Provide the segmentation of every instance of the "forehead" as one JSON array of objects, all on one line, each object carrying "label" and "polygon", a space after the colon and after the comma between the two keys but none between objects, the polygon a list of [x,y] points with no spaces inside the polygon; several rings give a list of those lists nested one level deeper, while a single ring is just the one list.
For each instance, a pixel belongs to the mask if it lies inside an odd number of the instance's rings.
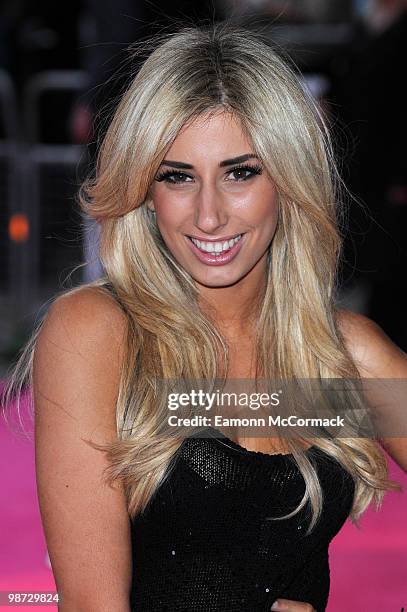
[{"label": "forehead", "polygon": [[166,158],[179,159],[176,154],[184,156],[182,161],[187,161],[186,156],[198,158],[209,156],[224,159],[247,153],[252,151],[252,145],[244,133],[239,119],[230,113],[225,111],[200,115],[189,122],[181,129],[167,153]]}]

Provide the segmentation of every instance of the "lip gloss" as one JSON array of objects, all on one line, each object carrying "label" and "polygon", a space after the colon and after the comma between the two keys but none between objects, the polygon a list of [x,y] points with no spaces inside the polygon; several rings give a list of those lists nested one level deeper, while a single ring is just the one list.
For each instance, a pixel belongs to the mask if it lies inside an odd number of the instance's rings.
[{"label": "lip gloss", "polygon": [[186,237],[186,239],[191,247],[192,251],[202,263],[213,266],[217,266],[224,265],[232,261],[239,251],[245,238],[246,234],[242,234],[241,238],[227,251],[218,256],[215,256],[214,253],[210,253],[204,252],[195,245],[190,238]]}]

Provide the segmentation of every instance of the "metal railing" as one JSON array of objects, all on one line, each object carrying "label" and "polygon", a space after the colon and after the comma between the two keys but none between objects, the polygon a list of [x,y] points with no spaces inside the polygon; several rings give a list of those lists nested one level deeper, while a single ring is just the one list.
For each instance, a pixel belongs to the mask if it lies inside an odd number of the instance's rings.
[{"label": "metal railing", "polygon": [[[12,82],[5,73],[0,73],[0,110],[2,122],[6,128],[0,145],[1,199],[1,227],[0,231],[2,280],[0,293],[14,304],[32,304],[43,299],[44,294],[52,294],[60,289],[61,275],[70,272],[75,263],[82,263],[84,250],[81,241],[81,220],[76,214],[74,200],[79,184],[77,175],[82,161],[86,160],[86,150],[84,146],[67,143],[61,144],[50,144],[43,142],[41,125],[43,118],[42,99],[51,92],[65,92],[74,98],[87,88],[88,78],[84,71],[46,71],[33,76],[24,87],[22,97],[22,121],[18,116],[18,105]],[[13,241],[8,234],[8,223],[15,213],[23,214],[28,221],[29,235],[26,241]]]}]

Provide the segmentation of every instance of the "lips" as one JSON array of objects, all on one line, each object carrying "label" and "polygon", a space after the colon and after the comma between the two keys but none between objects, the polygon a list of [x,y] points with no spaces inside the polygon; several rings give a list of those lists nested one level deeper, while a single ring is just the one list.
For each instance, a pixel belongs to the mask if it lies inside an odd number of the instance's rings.
[{"label": "lips", "polygon": [[243,243],[245,242],[245,238],[246,234],[242,234],[241,238],[229,249],[221,254],[216,256],[214,253],[210,253],[203,251],[196,246],[189,237],[186,237],[188,243],[192,251],[199,261],[207,265],[213,266],[217,266],[224,265],[232,261],[236,256],[242,247]]}]

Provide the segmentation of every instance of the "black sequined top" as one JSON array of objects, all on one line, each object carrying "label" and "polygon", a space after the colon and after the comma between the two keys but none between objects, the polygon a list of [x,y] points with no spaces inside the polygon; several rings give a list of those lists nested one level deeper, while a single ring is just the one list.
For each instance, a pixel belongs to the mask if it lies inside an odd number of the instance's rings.
[{"label": "black sequined top", "polygon": [[292,455],[263,453],[246,449],[212,428],[207,428],[208,437],[189,437],[184,440],[173,459],[166,479],[157,490],[144,512],[132,520],[133,578],[131,597],[131,612],[259,612],[268,610],[278,597],[310,603],[319,612],[323,612],[327,604],[330,582],[328,554],[329,543],[342,527],[351,510],[354,493],[354,480],[337,461],[315,446],[308,448],[306,453],[317,469],[324,496],[323,513],[310,535],[305,536],[310,514],[310,502],[290,520],[270,521],[267,517],[283,516],[297,507],[305,492],[305,482]]}]

